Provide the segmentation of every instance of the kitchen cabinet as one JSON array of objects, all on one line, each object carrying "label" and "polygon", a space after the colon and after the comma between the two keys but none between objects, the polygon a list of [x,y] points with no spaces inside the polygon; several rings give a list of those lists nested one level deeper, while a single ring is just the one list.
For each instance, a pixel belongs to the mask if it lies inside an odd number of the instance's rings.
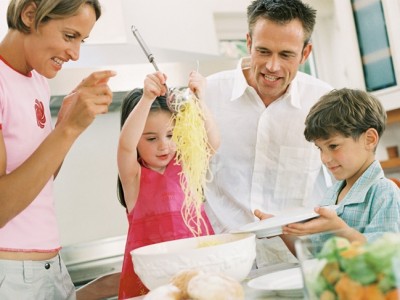
[{"label": "kitchen cabinet", "polygon": [[392,158],[394,159],[390,159],[383,161],[380,162],[382,167],[385,171],[390,171],[388,172],[395,171],[399,171],[400,169],[400,158]]},{"label": "kitchen cabinet", "polygon": [[[380,162],[383,169],[388,172],[391,172],[396,171],[394,172],[400,171],[400,157],[390,159],[386,160]],[[392,110],[388,111],[387,112],[387,125],[397,123],[400,128],[400,108]]]},{"label": "kitchen cabinet", "polygon": [[400,108],[396,109],[387,111],[387,124],[400,123]]}]

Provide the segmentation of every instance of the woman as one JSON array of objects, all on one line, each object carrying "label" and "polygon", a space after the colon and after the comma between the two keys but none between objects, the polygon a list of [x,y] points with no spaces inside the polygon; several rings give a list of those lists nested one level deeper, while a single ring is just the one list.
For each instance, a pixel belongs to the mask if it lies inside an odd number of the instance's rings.
[{"label": "woman", "polygon": [[106,113],[112,100],[112,93],[107,84],[108,79],[116,73],[111,71],[104,71],[93,73],[81,82],[74,91],[66,97],[59,112],[57,123],[53,129],[49,107],[50,91],[46,78],[54,78],[64,63],[79,58],[80,45],[89,34],[102,12],[98,0],[11,0],[7,12],[8,32],[0,44],[0,241],[0,299],[75,299],[75,290],[70,277],[59,255],[60,244],[54,207],[53,182],[64,159],[72,145],[78,137],[91,123],[97,114]]}]

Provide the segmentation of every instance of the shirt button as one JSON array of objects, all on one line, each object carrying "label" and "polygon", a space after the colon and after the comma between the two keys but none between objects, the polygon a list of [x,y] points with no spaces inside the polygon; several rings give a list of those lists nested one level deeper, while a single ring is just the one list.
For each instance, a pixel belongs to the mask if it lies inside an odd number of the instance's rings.
[{"label": "shirt button", "polygon": [[45,263],[44,267],[46,268],[44,269],[49,269],[50,268],[50,264],[49,263]]}]

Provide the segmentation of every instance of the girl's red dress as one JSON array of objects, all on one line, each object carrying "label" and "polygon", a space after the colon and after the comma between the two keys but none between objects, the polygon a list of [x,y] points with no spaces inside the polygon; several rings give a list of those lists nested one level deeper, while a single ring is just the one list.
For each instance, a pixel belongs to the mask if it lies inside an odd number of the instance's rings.
[{"label": "girl's red dress", "polygon": [[[181,166],[176,164],[173,159],[166,168],[164,175],[143,166],[141,168],[140,189],[136,205],[132,211],[127,214],[129,226],[119,289],[119,299],[124,299],[146,294],[148,290],[135,273],[130,253],[133,250],[140,247],[161,242],[193,237],[192,232],[188,229],[183,220],[181,209],[184,199],[184,194],[180,185],[179,173],[182,171]],[[202,207],[202,213],[207,229],[203,225],[201,235],[215,234]]]}]

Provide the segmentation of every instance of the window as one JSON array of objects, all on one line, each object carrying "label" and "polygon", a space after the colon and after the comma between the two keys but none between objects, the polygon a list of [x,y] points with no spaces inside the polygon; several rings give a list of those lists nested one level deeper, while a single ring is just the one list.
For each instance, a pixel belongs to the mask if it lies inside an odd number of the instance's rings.
[{"label": "window", "polygon": [[246,40],[244,39],[238,39],[236,40],[221,40],[219,41],[219,45],[220,53],[229,57],[234,58],[239,58],[244,57],[248,55],[247,51]]},{"label": "window", "polygon": [[381,0],[352,0],[353,12],[355,24],[362,61],[365,84],[368,92],[375,91],[394,86],[397,84],[391,52],[383,7]]}]

